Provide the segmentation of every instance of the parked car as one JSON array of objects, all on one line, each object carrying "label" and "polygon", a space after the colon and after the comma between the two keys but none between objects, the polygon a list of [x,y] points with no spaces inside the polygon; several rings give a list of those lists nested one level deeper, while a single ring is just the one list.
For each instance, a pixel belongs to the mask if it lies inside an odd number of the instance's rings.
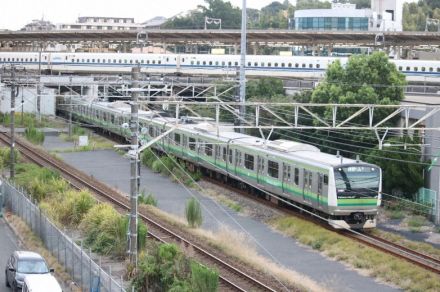
[{"label": "parked car", "polygon": [[22,292],[62,292],[62,289],[57,281],[53,275],[47,273],[45,274],[31,274],[25,276],[22,288]]},{"label": "parked car", "polygon": [[17,291],[22,288],[24,279],[26,275],[33,274],[49,274],[55,270],[49,269],[46,262],[42,256],[37,253],[28,251],[15,251],[10,257],[6,265],[5,272],[5,283],[7,287],[12,287],[13,291]]}]

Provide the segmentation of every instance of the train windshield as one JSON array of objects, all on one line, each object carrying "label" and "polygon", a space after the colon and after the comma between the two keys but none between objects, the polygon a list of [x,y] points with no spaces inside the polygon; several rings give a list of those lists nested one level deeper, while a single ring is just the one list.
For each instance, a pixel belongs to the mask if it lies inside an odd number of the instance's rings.
[{"label": "train windshield", "polygon": [[367,193],[373,193],[378,192],[379,188],[380,178],[380,172],[379,168],[370,166],[348,166],[346,167],[341,167],[335,168],[335,172],[336,188],[338,193],[345,192],[351,192],[355,193],[357,192],[366,194]]}]

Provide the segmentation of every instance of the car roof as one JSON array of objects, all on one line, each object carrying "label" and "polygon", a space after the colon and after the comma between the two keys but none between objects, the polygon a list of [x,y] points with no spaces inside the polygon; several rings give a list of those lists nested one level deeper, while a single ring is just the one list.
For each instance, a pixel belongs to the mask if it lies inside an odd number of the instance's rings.
[{"label": "car roof", "polygon": [[30,292],[61,292],[62,290],[58,282],[55,278],[55,277],[50,274],[33,274],[25,276],[24,281],[25,282],[27,287]]},{"label": "car roof", "polygon": [[31,259],[40,260],[44,260],[42,256],[40,254],[30,251],[15,251],[14,253],[18,259]]}]

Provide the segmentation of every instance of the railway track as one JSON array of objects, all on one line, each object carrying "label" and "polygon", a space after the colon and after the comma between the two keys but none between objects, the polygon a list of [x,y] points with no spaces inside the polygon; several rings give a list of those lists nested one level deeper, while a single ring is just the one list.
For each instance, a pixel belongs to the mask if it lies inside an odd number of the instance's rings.
[{"label": "railway track", "polygon": [[[253,271],[251,276],[248,271],[244,271],[233,265],[230,261],[220,258],[222,256],[214,253],[186,238],[174,230],[166,223],[159,222],[139,210],[139,216],[148,226],[149,236],[163,243],[175,243],[186,247],[190,247],[194,252],[194,258],[198,260],[207,266],[217,268],[219,272],[220,284],[220,288],[226,291],[278,291],[287,289],[284,286],[264,283],[258,279],[257,272]],[[113,189],[60,160],[55,158],[46,152],[36,148],[29,143],[20,139],[16,139],[16,149],[26,158],[39,166],[51,168],[60,172],[63,177],[69,181],[74,188],[81,189],[86,188],[123,210],[129,210],[129,200],[124,196]],[[0,133],[0,142],[10,146],[10,138],[8,133]]]},{"label": "railway track", "polygon": [[300,213],[277,205],[267,200],[256,197],[243,190],[227,185],[212,178],[204,177],[205,180],[222,187],[241,194],[251,199],[289,215],[301,218],[315,223],[331,231],[335,232],[364,244],[412,263],[432,272],[440,275],[440,259],[431,256],[411,249],[404,246],[374,235],[367,233],[355,233],[344,230],[339,231],[334,229],[324,221]]}]

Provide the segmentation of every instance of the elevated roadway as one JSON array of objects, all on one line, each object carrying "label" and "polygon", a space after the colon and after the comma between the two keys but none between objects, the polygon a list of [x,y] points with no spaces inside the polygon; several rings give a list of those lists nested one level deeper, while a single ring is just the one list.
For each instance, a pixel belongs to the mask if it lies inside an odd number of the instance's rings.
[{"label": "elevated roadway", "polygon": [[[425,45],[440,45],[440,32],[385,32],[381,33],[368,31],[306,31],[284,30],[249,30],[247,35],[248,43],[253,44],[295,45],[328,44],[364,45],[373,46],[377,45],[376,38],[378,34],[383,35],[385,46],[399,46],[403,47]],[[83,42],[95,42],[118,43],[124,42],[135,43],[138,31],[108,31],[102,30],[90,31],[76,30],[66,31],[61,31],[27,32],[23,31],[0,31],[0,43],[5,43],[9,42],[16,43],[49,42],[68,44]],[[149,42],[154,43],[179,44],[231,44],[235,45],[240,43],[240,30],[166,30],[157,29],[153,30],[146,30]]]}]

